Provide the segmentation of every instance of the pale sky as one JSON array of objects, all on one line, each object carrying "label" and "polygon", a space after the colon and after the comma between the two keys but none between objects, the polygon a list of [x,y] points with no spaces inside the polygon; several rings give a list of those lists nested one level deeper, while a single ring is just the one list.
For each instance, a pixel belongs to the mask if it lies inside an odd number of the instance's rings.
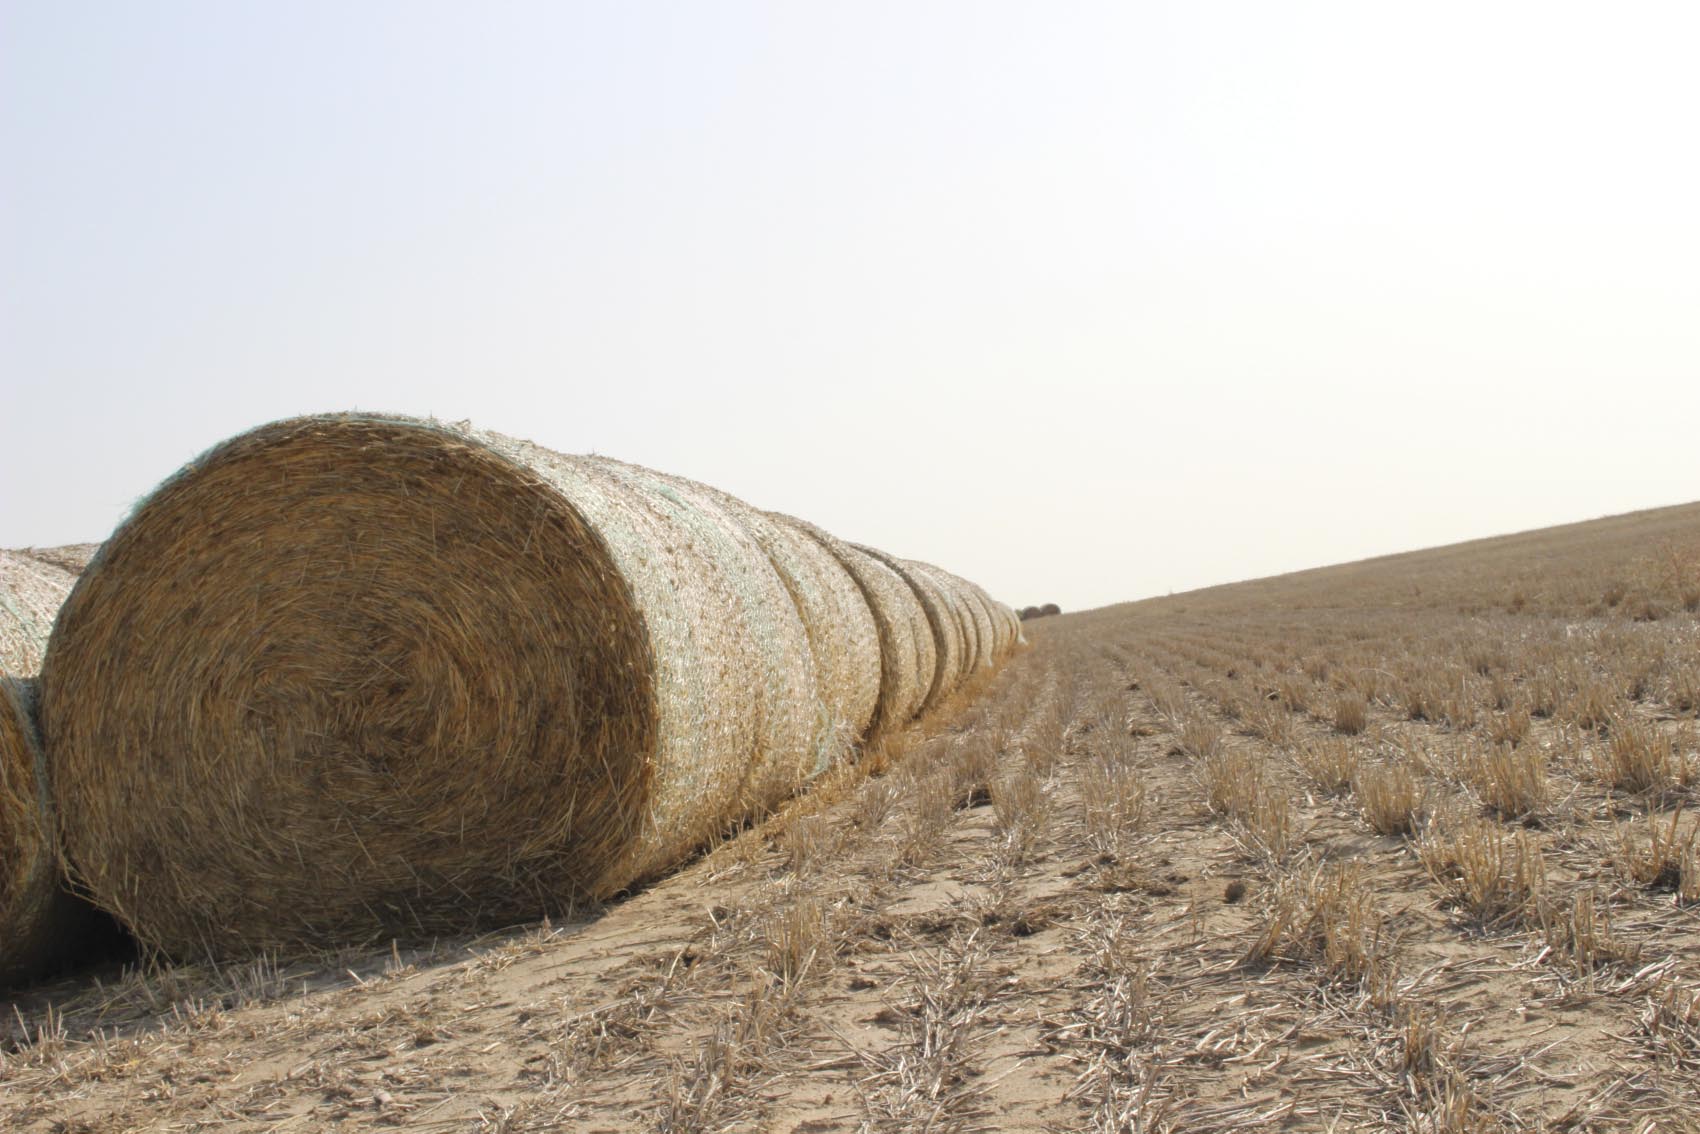
[{"label": "pale sky", "polygon": [[598,451],[691,477],[979,581],[1004,601],[1081,607],[1700,497],[1700,66],[1700,10],[1689,4],[1041,3],[56,3],[0,4],[0,547],[101,539],[161,479],[209,444],[279,416],[354,408],[467,419],[568,452]]}]

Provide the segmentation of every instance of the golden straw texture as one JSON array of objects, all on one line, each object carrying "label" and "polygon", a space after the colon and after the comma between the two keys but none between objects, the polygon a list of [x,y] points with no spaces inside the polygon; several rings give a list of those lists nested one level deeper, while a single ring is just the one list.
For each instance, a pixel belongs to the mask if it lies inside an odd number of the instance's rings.
[{"label": "golden straw texture", "polygon": [[959,685],[966,672],[964,665],[966,647],[960,623],[948,598],[927,575],[914,571],[907,563],[878,549],[862,545],[853,545],[891,570],[911,589],[925,614],[935,647],[934,675],[923,700],[922,711],[927,712],[948,697]]},{"label": "golden straw texture", "polygon": [[72,868],[91,893],[146,941],[176,953],[221,953],[403,933],[452,932],[604,895],[671,864],[775,794],[775,769],[812,766],[811,723],[790,675],[810,672],[802,627],[751,605],[790,601],[753,542],[711,507],[587,459],[565,457],[513,439],[410,420],[338,415],[270,424],[218,447],[159,488],[116,533],[66,604],[43,675],[43,717]]},{"label": "golden straw texture", "polygon": [[881,672],[881,647],[878,627],[868,601],[859,585],[831,551],[787,517],[757,511],[727,496],[741,510],[737,512],[779,573],[802,620],[814,660],[817,686],[831,740],[831,755],[835,760],[847,753],[851,745],[865,737],[872,728],[880,696]]},{"label": "golden straw texture", "polygon": [[[148,497],[105,545],[64,606],[42,669],[41,721],[66,858],[76,882],[149,944],[178,955],[217,955],[466,930],[607,897],[673,866],[714,837],[778,804],[842,754],[869,721],[906,721],[936,685],[930,613],[880,593],[902,587],[892,569],[855,555],[853,567],[830,543],[702,485],[601,457],[570,457],[501,435],[413,419],[347,414],[279,421],[230,440],[190,464]],[[946,596],[928,579],[940,626],[950,626],[954,687],[965,649]],[[885,691],[885,656],[913,656],[911,688]]]},{"label": "golden straw texture", "polygon": [[[830,757],[823,747],[832,741],[820,731],[822,713],[806,631],[776,569],[733,509],[737,502],[685,480],[606,458],[576,459],[625,487],[666,522],[673,542],[688,541],[697,570],[713,573],[715,592],[701,597],[706,615],[724,624],[719,645],[701,661],[720,670],[720,681],[738,693],[745,706],[731,722],[750,732],[722,750],[692,744],[692,726],[682,721],[681,748],[669,763],[703,763],[734,766],[740,773],[737,788],[726,804],[708,806],[709,825],[690,842],[696,846],[743,816],[774,806],[791,794]],[[616,866],[617,886],[676,862],[685,851],[670,844],[669,834],[682,826],[695,826],[706,802],[693,776],[661,783],[651,806],[656,819],[635,845],[630,866]],[[668,640],[657,646],[673,652],[677,644]],[[604,522],[618,525],[617,514]]]},{"label": "golden straw texture", "polygon": [[0,550],[0,988],[32,975],[49,965],[62,945],[71,900],[62,889],[53,833],[53,814],[34,717],[36,680],[54,617],[75,581],[74,574],[25,552]]},{"label": "golden straw texture", "polygon": [[927,579],[943,600],[943,605],[956,624],[961,646],[959,669],[952,687],[957,688],[974,673],[980,664],[981,647],[978,624],[972,615],[966,591],[956,577],[931,564],[905,559],[904,566],[914,577]]},{"label": "golden straw texture", "polygon": [[83,571],[99,549],[99,544],[74,544],[60,546],[22,549],[24,554],[67,572],[74,577]]},{"label": "golden straw texture", "polygon": [[[682,478],[603,458],[595,460],[675,489],[686,497],[707,500],[753,540],[782,583],[806,636],[813,667],[814,687],[803,694],[818,711],[815,774],[841,759],[867,733],[879,695],[880,660],[877,630],[867,602],[853,580],[828,551],[803,532],[721,490]],[[773,614],[784,617],[784,602],[774,602]],[[786,779],[788,789],[795,789],[795,780]]]},{"label": "golden straw texture", "polygon": [[926,616],[909,585],[879,560],[839,540],[818,527],[793,517],[770,513],[774,519],[815,540],[837,562],[862,595],[876,631],[877,704],[867,733],[871,734],[907,723],[919,713],[934,676],[936,650]]}]

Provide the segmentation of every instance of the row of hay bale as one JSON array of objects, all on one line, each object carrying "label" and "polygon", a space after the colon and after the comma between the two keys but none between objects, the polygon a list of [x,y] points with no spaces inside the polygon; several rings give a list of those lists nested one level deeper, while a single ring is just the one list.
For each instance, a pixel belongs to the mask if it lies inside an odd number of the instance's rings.
[{"label": "row of hay bale", "polygon": [[[40,746],[25,738],[5,759],[8,799],[0,840],[30,828],[37,848],[54,846],[74,889],[168,954],[217,956],[466,930],[605,899],[671,867],[714,838],[776,806],[868,738],[932,709],[1011,652],[1021,639],[1015,612],[948,571],[841,541],[802,520],[761,511],[710,487],[603,457],[564,455],[494,433],[401,417],[328,415],[272,423],[217,446],[164,483],[105,543],[64,601],[45,651],[7,656],[8,671],[29,676],[40,663]],[[0,895],[0,951],[52,931],[25,893],[34,876]],[[38,632],[70,585],[68,577],[32,613]]]},{"label": "row of hay bale", "polygon": [[92,546],[0,551],[0,988],[48,967],[72,943],[66,940],[68,932],[87,930],[86,908],[65,890],[54,840],[52,803],[47,784],[47,768],[34,721],[40,667],[54,618],[92,551]]}]

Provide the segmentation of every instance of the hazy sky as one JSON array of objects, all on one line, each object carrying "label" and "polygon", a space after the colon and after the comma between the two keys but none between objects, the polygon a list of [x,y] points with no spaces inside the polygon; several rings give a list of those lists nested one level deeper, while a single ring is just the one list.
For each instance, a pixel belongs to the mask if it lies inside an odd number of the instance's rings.
[{"label": "hazy sky", "polygon": [[598,451],[680,473],[979,580],[1004,600],[1082,606],[1700,497],[1700,67],[1700,10],[1689,4],[906,3],[155,3],[0,3],[0,547],[99,539],[166,474],[217,440],[276,417],[353,407],[463,418],[570,452]]}]

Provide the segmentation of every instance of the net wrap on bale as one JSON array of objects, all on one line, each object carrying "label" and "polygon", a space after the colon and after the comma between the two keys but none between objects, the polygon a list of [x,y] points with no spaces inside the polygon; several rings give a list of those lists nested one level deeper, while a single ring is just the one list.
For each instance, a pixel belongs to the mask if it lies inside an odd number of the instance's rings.
[{"label": "net wrap on bale", "polygon": [[568,456],[494,433],[406,418],[342,413],[272,423],[216,446],[154,491],[106,543],[63,606],[41,674],[41,722],[66,859],[77,883],[146,942],[177,955],[215,955],[466,930],[604,898],[666,870],[731,827],[776,805],[841,755],[858,732],[904,722],[966,674],[968,610],[929,578],[922,592],[889,556],[870,557],[699,484],[605,458]]},{"label": "net wrap on bale", "polygon": [[751,537],[711,499],[592,458],[567,457],[509,437],[407,419],[337,414],[271,424],[218,446],[159,488],[113,536],[67,602],[43,674],[43,717],[71,865],[82,885],[147,941],[172,952],[220,954],[399,933],[451,932],[605,896],[665,868],[813,772],[819,710],[806,634],[782,583]]},{"label": "net wrap on bale", "polygon": [[905,724],[920,712],[933,679],[937,655],[925,614],[910,587],[880,560],[843,542],[818,527],[791,516],[770,513],[770,518],[816,542],[838,565],[859,592],[868,611],[877,652],[873,659],[877,678],[875,707],[868,730],[869,734]]}]

